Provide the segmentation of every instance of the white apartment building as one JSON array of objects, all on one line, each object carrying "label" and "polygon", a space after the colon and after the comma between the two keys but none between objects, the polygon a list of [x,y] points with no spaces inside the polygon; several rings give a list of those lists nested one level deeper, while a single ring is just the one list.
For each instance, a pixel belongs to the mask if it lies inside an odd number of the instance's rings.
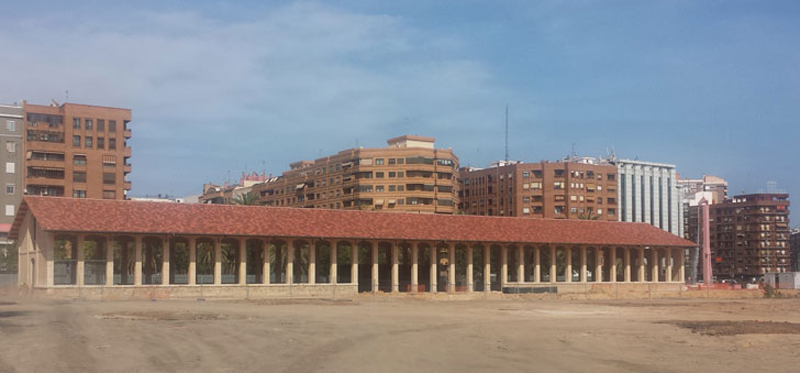
[{"label": "white apartment building", "polygon": [[626,159],[610,161],[617,166],[618,180],[619,221],[630,222],[645,222],[683,238],[683,206],[681,192],[678,186],[676,169],[675,165]]}]

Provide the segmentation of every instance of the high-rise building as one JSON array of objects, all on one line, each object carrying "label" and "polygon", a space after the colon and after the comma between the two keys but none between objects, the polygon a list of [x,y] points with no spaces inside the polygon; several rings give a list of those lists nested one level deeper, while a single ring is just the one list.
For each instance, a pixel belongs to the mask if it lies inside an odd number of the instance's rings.
[{"label": "high-rise building", "polygon": [[132,154],[127,142],[131,135],[131,110],[69,103],[46,106],[23,103],[25,120],[25,148],[24,171],[25,194],[33,195],[66,196],[81,198],[125,199],[132,185],[126,176],[132,171],[129,161]]},{"label": "high-rise building", "polygon": [[684,228],[683,232],[686,239],[698,244],[698,248],[689,251],[686,261],[689,267],[686,272],[693,281],[702,278],[703,265],[700,265],[701,257],[699,249],[702,245],[700,231],[702,227],[701,223],[699,219],[701,215],[699,205],[700,201],[704,199],[711,205],[717,204],[721,203],[727,199],[727,191],[728,183],[723,179],[719,177],[709,175],[705,175],[699,179],[682,179],[679,174],[677,182],[682,197],[683,213],[682,221]]},{"label": "high-rise building", "polygon": [[2,164],[3,170],[0,174],[0,185],[5,189],[0,194],[0,205],[3,209],[0,219],[0,244],[8,244],[8,233],[15,216],[17,207],[20,203],[23,185],[22,180],[23,169],[21,165],[23,148],[22,132],[24,125],[23,107],[16,105],[0,105],[0,137],[2,141]]},{"label": "high-rise building", "polygon": [[718,278],[736,278],[749,281],[768,272],[790,272],[789,215],[789,194],[762,193],[756,194],[740,195],[710,206],[710,241],[714,275]]},{"label": "high-rise building", "polygon": [[800,272],[800,228],[794,228],[790,233],[790,241],[791,263],[791,271],[796,271]]},{"label": "high-rise building", "polygon": [[593,159],[566,159],[558,162],[523,163],[519,162],[496,162],[487,168],[479,168],[467,167],[459,169],[459,211],[472,215],[530,217],[537,218],[582,219],[617,220],[617,172],[614,166],[606,164],[595,164]]},{"label": "high-rise building", "polygon": [[437,149],[434,145],[435,138],[420,136],[406,135],[387,140],[388,148],[355,148],[341,151],[336,154],[310,161],[303,160],[290,164],[290,170],[284,172],[277,179],[254,185],[252,191],[258,194],[262,204],[269,206],[286,206],[310,208],[347,209],[455,214],[458,202],[457,191],[457,175],[458,159],[450,149]]},{"label": "high-rise building", "polygon": [[645,222],[679,236],[683,237],[683,206],[678,186],[675,165],[624,159],[622,160],[610,160],[611,164],[616,164],[618,177],[619,221],[630,222]]}]

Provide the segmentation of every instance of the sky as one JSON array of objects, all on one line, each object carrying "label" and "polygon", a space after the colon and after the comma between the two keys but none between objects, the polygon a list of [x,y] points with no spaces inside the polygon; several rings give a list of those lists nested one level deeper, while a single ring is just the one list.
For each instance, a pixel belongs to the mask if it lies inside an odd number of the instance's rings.
[{"label": "sky", "polygon": [[[482,166],[504,157],[504,110],[509,105],[509,158],[532,162],[560,159],[575,149],[580,155],[603,156],[613,150],[618,157],[675,164],[680,175],[695,178],[707,173],[727,179],[730,194],[757,192],[772,180],[792,195],[800,195],[800,1],[625,1],[601,0],[534,1],[353,1],[259,1],[11,2],[3,5],[0,27],[0,102],[50,103],[52,99],[71,102],[133,109],[131,196],[166,194],[181,196],[200,193],[204,182],[236,181],[243,170],[280,174],[293,161],[322,157],[354,146],[383,147],[386,139],[406,133],[436,137],[438,147],[453,149],[463,166]],[[800,206],[795,206],[791,226],[800,224]]]}]

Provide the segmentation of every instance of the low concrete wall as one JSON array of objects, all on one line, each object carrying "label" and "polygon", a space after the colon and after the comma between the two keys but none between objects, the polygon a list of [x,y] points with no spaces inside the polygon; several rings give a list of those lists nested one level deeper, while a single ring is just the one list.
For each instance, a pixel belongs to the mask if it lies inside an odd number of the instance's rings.
[{"label": "low concrete wall", "polygon": [[72,286],[56,286],[47,288],[37,287],[29,290],[30,295],[57,298],[84,299],[195,299],[201,298],[252,299],[308,298],[333,299],[354,298],[357,293],[357,285],[351,284],[339,284],[335,285],[323,284],[312,285],[304,284],[287,285],[283,284],[269,285],[184,285],[124,286],[86,286],[82,287]]}]

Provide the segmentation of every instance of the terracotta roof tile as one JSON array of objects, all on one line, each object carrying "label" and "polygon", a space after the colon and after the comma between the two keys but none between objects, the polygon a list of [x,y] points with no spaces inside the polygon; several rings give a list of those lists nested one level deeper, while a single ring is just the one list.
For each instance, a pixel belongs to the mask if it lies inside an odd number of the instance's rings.
[{"label": "terracotta roof tile", "polygon": [[333,238],[481,242],[553,243],[603,245],[677,246],[693,247],[695,244],[647,224],[600,221],[537,219],[502,217],[464,216],[336,210],[219,205],[189,204],[25,196],[10,234],[15,238],[26,213],[30,210],[44,230],[79,232],[240,236]]}]

